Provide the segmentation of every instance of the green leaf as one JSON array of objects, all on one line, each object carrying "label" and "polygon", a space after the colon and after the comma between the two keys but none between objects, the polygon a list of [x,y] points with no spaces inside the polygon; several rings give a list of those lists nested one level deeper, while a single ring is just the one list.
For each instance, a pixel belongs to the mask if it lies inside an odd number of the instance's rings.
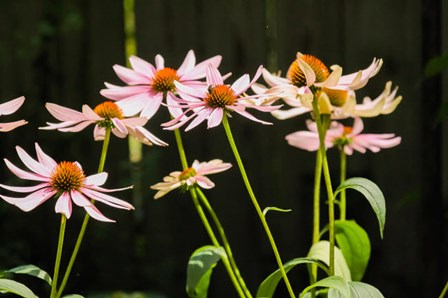
[{"label": "green leaf", "polygon": [[84,298],[84,296],[77,294],[68,294],[70,295],[66,295],[61,298]]},{"label": "green leaf", "polygon": [[13,273],[18,274],[25,274],[37,277],[45,281],[50,285],[52,284],[52,280],[49,274],[45,271],[34,265],[28,264],[30,265],[24,265],[13,268],[6,271],[5,272]]},{"label": "green leaf", "polygon": [[271,211],[284,212],[289,212],[293,210],[291,209],[283,209],[276,207],[266,207],[263,211],[263,215],[266,216],[267,212]]},{"label": "green leaf", "polygon": [[[277,270],[270,274],[260,285],[258,289],[256,297],[259,298],[268,298],[273,297],[274,294],[279,282],[283,279],[280,269]],[[308,258],[297,258],[292,260],[291,260],[284,264],[284,268],[287,273],[296,266],[302,264],[315,264],[322,269],[329,275],[328,267],[320,261],[314,259]]]},{"label": "green leaf", "polygon": [[347,297],[356,298],[363,298],[367,297],[372,298],[385,298],[382,294],[378,289],[373,286],[366,283],[358,282],[348,282],[348,286],[350,290],[350,296],[341,296],[341,293],[332,289],[329,290],[328,294],[328,298],[343,298]]},{"label": "green leaf", "polygon": [[[308,258],[320,260],[328,266],[329,266],[329,251],[330,245],[329,241],[323,240],[316,243],[311,247],[309,252],[307,256]],[[351,275],[350,270],[343,255],[341,251],[338,247],[335,247],[335,275],[343,277],[346,280],[351,281]]]},{"label": "green leaf", "polygon": [[434,57],[428,61],[425,67],[424,73],[425,77],[430,77],[439,74],[448,69],[448,52],[445,53],[439,56]]},{"label": "green leaf", "polygon": [[343,221],[337,220],[335,223],[335,236],[337,243],[343,254],[351,273],[352,280],[359,281],[362,279],[368,264],[370,257],[371,247],[369,237],[365,230],[354,221],[350,220]]},{"label": "green leaf", "polygon": [[[331,276],[321,280],[311,285],[304,289],[300,296],[301,298],[305,297],[306,293],[310,291],[311,289],[319,287],[323,287],[330,288],[330,292],[333,288],[335,290],[334,291],[343,295],[339,297],[350,297],[350,289],[347,282],[343,277],[335,275],[336,276]],[[330,295],[327,296],[330,298]]]},{"label": "green leaf", "polygon": [[5,279],[0,279],[0,293],[11,293],[27,298],[37,298],[37,297],[29,288],[22,284],[13,280]]},{"label": "green leaf", "polygon": [[193,297],[202,298],[207,297],[207,294],[211,276],[213,269],[221,258],[227,258],[226,253],[222,247],[217,247],[208,245],[202,247],[198,249],[192,254],[188,263],[187,271],[187,275],[186,290],[189,297]]},{"label": "green leaf", "polygon": [[371,181],[365,178],[356,177],[345,180],[335,191],[335,196],[341,191],[345,189],[350,188],[356,190],[364,195],[364,196],[369,202],[377,217],[379,224],[381,238],[383,238],[383,232],[385,224],[386,216],[386,209],[385,200],[383,194],[377,185]]}]

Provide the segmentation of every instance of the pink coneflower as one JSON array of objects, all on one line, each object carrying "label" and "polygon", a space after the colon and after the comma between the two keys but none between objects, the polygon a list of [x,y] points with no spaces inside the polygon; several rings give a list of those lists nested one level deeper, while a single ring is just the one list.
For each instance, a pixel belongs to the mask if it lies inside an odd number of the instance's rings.
[{"label": "pink coneflower", "polygon": [[30,171],[26,171],[19,168],[14,165],[8,160],[4,159],[7,166],[18,178],[26,180],[37,181],[40,183],[34,186],[22,187],[9,186],[0,184],[0,187],[14,192],[25,193],[30,193],[25,197],[18,198],[0,195],[0,197],[7,202],[18,207],[22,210],[27,212],[32,210],[46,201],[53,197],[58,197],[55,207],[55,212],[63,214],[69,219],[72,213],[72,201],[76,205],[84,208],[89,215],[96,220],[108,222],[114,222],[102,214],[88,198],[104,203],[112,207],[130,210],[134,208],[131,204],[106,194],[106,192],[121,191],[132,187],[116,189],[106,189],[101,187],[105,182],[108,174],[104,172],[89,176],[85,175],[80,164],[76,162],[70,162],[64,161],[57,163],[50,157],[42,151],[36,142],[35,147],[37,156],[37,160],[34,159],[18,146],[16,148],[19,158]]},{"label": "pink coneflower", "polygon": [[164,181],[151,186],[151,189],[159,190],[158,191],[153,199],[157,199],[163,196],[169,192],[177,188],[182,187],[188,188],[196,184],[205,189],[213,188],[215,185],[210,179],[205,176],[206,175],[222,172],[233,166],[229,163],[223,163],[223,160],[215,159],[208,162],[200,162],[196,160],[193,163],[191,167],[183,171],[178,171],[172,172],[162,180]]},{"label": "pink coneflower", "polygon": [[[281,106],[258,106],[249,102],[248,99],[259,97],[258,95],[252,96],[243,96],[243,94],[260,76],[263,68],[260,66],[252,81],[250,81],[249,75],[245,74],[231,85],[225,85],[223,77],[214,65],[209,64],[207,68],[206,77],[208,88],[204,89],[193,88],[182,84],[176,81],[175,84],[182,99],[181,103],[188,109],[185,112],[173,120],[162,125],[172,129],[179,128],[190,120],[193,119],[185,130],[187,131],[197,126],[205,120],[207,120],[207,128],[217,127],[222,121],[224,113],[235,112],[251,120],[264,124],[273,124],[258,119],[246,111],[246,108],[253,108],[265,112],[270,112],[279,108]],[[184,116],[189,112],[193,113],[188,116]]]},{"label": "pink coneflower", "polygon": [[[354,150],[363,153],[369,150],[376,153],[383,149],[395,147],[400,144],[401,138],[392,133],[380,134],[362,134],[364,127],[361,118],[355,118],[354,121],[353,127],[349,127],[335,121],[332,122],[326,134],[325,143],[326,148],[337,146],[344,150],[347,155],[352,155]],[[286,138],[287,142],[291,145],[298,148],[310,151],[315,151],[319,149],[319,137],[316,123],[311,121],[307,121],[307,126],[310,131],[300,131],[287,135]]]},{"label": "pink coneflower", "polygon": [[[7,102],[0,104],[0,116],[5,115],[9,115],[15,112],[21,107],[25,100],[25,97],[20,97]],[[11,122],[5,123],[0,123],[0,132],[7,132],[12,130],[20,126],[27,124],[28,122],[24,120],[20,120],[18,121]]]},{"label": "pink coneflower", "polygon": [[132,116],[140,112],[140,116],[150,118],[156,113],[162,103],[164,95],[166,95],[167,106],[172,116],[176,117],[183,112],[177,106],[176,87],[173,81],[179,81],[184,85],[197,87],[202,85],[205,89],[205,83],[197,80],[205,78],[205,69],[208,64],[218,67],[221,61],[221,56],[215,56],[196,65],[196,59],[193,50],[190,50],[182,64],[177,70],[165,66],[164,58],[160,55],[156,55],[155,60],[155,67],[142,59],[132,55],[129,60],[133,69],[129,69],[119,65],[114,65],[113,68],[119,78],[125,83],[130,86],[121,87],[106,83],[107,88],[100,91],[102,95],[109,99],[116,100],[121,109]]},{"label": "pink coneflower", "polygon": [[51,130],[56,129],[63,132],[78,132],[84,129],[91,124],[95,124],[94,135],[94,140],[104,140],[105,128],[110,128],[113,134],[120,138],[125,138],[128,134],[144,144],[149,145],[155,144],[161,146],[169,145],[156,137],[142,126],[147,123],[148,119],[144,117],[126,117],[115,102],[103,102],[95,107],[93,110],[87,105],[82,105],[82,113],[53,103],[47,103],[46,107],[51,114],[62,123],[51,123],[47,122],[47,126],[39,129]]}]

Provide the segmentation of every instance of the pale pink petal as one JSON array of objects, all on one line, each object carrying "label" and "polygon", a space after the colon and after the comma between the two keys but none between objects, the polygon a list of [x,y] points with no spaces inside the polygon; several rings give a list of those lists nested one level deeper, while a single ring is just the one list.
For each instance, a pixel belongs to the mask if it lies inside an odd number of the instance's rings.
[{"label": "pale pink petal", "polygon": [[104,118],[99,116],[96,112],[87,105],[83,105],[82,108],[82,112],[85,117],[86,120],[95,121],[99,121],[104,120]]},{"label": "pale pink petal", "polygon": [[229,106],[228,108],[236,112],[244,117],[245,117],[253,121],[258,122],[265,125],[272,125],[272,123],[271,122],[267,122],[259,119],[255,117],[249,113],[244,110],[239,108],[236,106]]},{"label": "pale pink petal", "polygon": [[0,115],[7,115],[11,114],[15,112],[21,107],[25,100],[25,97],[21,96],[21,97],[14,99],[4,103],[0,104]]},{"label": "pale pink petal", "polygon": [[93,218],[100,221],[105,222],[115,222],[115,221],[110,219],[105,216],[92,204],[89,206],[85,206],[84,208],[89,215]]},{"label": "pale pink petal", "polygon": [[17,146],[16,145],[16,150],[18,154],[19,157],[24,164],[26,166],[32,171],[39,175],[47,177],[50,177],[53,169],[45,166],[41,164],[30,156],[27,152],[24,151],[21,147]]},{"label": "pale pink petal", "polygon": [[100,186],[102,185],[106,182],[108,175],[106,172],[102,172],[100,173],[88,176],[85,178],[84,183],[86,185],[90,185]]},{"label": "pale pink petal", "polygon": [[157,137],[144,128],[139,126],[138,126],[136,127],[135,128],[135,132],[139,135],[149,140],[150,142],[155,144],[159,146],[168,146],[168,144]]},{"label": "pale pink petal", "polygon": [[272,86],[285,85],[290,85],[291,83],[291,81],[285,78],[280,77],[272,74],[266,69],[263,69],[262,73],[263,77],[263,78],[269,86],[274,87]]},{"label": "pale pink petal", "polygon": [[147,101],[140,114],[141,117],[145,117],[149,119],[151,119],[159,109],[161,104],[163,100],[163,94],[161,93],[157,93],[159,94],[155,94],[151,100]]},{"label": "pale pink petal", "polygon": [[121,122],[127,127],[144,126],[148,121],[149,120],[145,117],[131,117],[133,118],[129,118],[121,119]]},{"label": "pale pink petal", "polygon": [[83,194],[95,200],[111,206],[113,207],[130,210],[135,208],[130,204],[124,201],[103,193],[84,187],[83,186],[80,190]]},{"label": "pale pink petal", "polygon": [[46,103],[46,107],[52,116],[61,121],[74,121],[78,122],[82,121],[87,120],[83,114],[83,113],[79,112],[75,110],[51,103]]},{"label": "pale pink petal", "polygon": [[194,119],[187,127],[184,131],[188,131],[199,125],[201,123],[206,119],[210,116],[209,115],[213,112],[213,110],[208,108],[205,108],[197,112],[196,113],[197,116]]},{"label": "pale pink petal", "polygon": [[113,68],[115,72],[120,79],[127,84],[131,85],[148,84],[149,84],[150,81],[149,76],[144,75],[140,73],[138,73],[133,70],[127,68],[120,65],[114,65]]},{"label": "pale pink petal", "polygon": [[11,204],[16,206],[22,210],[27,212],[32,210],[43,203],[58,192],[49,188],[44,188],[46,189],[41,189],[23,198],[16,198],[0,195],[0,198]]},{"label": "pale pink petal", "polygon": [[83,130],[90,125],[94,123],[94,121],[85,121],[71,127],[61,128],[58,129],[59,131],[64,132],[78,132]]},{"label": "pale pink petal", "polygon": [[49,178],[44,176],[29,172],[22,170],[14,165],[6,159],[4,159],[6,165],[10,171],[18,177],[22,179],[47,182],[49,181]]},{"label": "pale pink petal", "polygon": [[242,93],[248,89],[249,87],[250,80],[249,75],[246,74],[242,76],[239,79],[234,82],[230,88],[233,90],[236,96],[240,95]]},{"label": "pale pink petal", "polygon": [[190,87],[176,81],[174,81],[175,87],[176,85],[176,90],[179,92],[180,96],[186,100],[195,101],[199,98],[204,98],[206,95],[206,90],[195,88]]},{"label": "pale pink petal", "polygon": [[24,120],[20,120],[18,121],[11,122],[5,123],[0,123],[0,132],[8,132],[16,128],[24,125],[28,123],[28,122]]},{"label": "pale pink petal", "polygon": [[116,102],[117,105],[122,111],[125,116],[133,116],[140,112],[148,103],[149,102],[153,100],[154,94],[153,94],[149,92],[142,92],[144,93],[139,93]]},{"label": "pale pink petal", "polygon": [[20,187],[11,186],[0,184],[0,187],[14,192],[27,193],[34,192],[40,189],[51,186],[48,184],[50,183],[42,183],[34,186]]},{"label": "pale pink petal", "polygon": [[223,85],[224,83],[223,79],[220,73],[216,67],[211,64],[208,64],[206,70],[206,77],[207,85],[210,86],[214,86]]},{"label": "pale pink petal", "polygon": [[93,136],[95,141],[100,141],[104,140],[106,131],[105,128],[98,126],[100,125],[95,125],[93,132]]},{"label": "pale pink petal", "polygon": [[196,182],[199,186],[205,189],[210,189],[214,187],[215,185],[210,179],[204,176],[197,175],[196,177],[195,175]]},{"label": "pale pink petal", "polygon": [[302,106],[303,107],[294,108],[286,110],[277,110],[272,112],[272,115],[276,118],[280,120],[290,119],[291,118],[301,115],[305,113],[310,112],[310,109]]},{"label": "pale pink petal", "polygon": [[306,81],[306,86],[308,86],[308,87],[314,84],[316,80],[316,76],[314,71],[309,64],[304,61],[304,60],[299,58],[295,61],[298,65],[301,70],[305,75]]},{"label": "pale pink petal", "polygon": [[155,58],[156,69],[159,70],[163,69],[164,68],[165,68],[164,62],[164,58],[159,54],[157,54]]},{"label": "pale pink petal", "polygon": [[75,190],[71,190],[70,193],[70,195],[73,201],[77,206],[84,207],[92,205],[92,203],[84,196],[79,192]]},{"label": "pale pink petal", "polygon": [[224,113],[222,108],[215,108],[210,114],[208,117],[207,128],[212,128],[217,126],[222,122],[223,114]]},{"label": "pale pink petal", "polygon": [[109,99],[116,100],[121,100],[135,95],[138,94],[146,92],[150,89],[150,85],[134,86],[116,86],[111,84],[105,83],[108,88],[109,89],[102,89],[100,92],[101,95]]},{"label": "pale pink petal", "polygon": [[72,204],[70,196],[67,192],[63,192],[57,201],[55,207],[55,212],[58,213],[64,214],[67,218],[68,219],[70,218],[72,211]]},{"label": "pale pink petal", "polygon": [[193,50],[189,50],[183,62],[179,68],[178,67],[177,74],[181,77],[188,72],[192,71],[196,63],[196,59]]},{"label": "pale pink petal", "polygon": [[166,100],[167,102],[167,106],[171,116],[175,118],[181,115],[183,111],[183,109],[175,106],[178,105],[178,101],[181,100],[175,96],[172,92],[167,92]]},{"label": "pale pink petal", "polygon": [[351,131],[349,138],[352,135],[358,135],[363,131],[364,127],[362,119],[358,117],[357,116],[354,120],[353,128],[352,133]]},{"label": "pale pink petal", "polygon": [[184,73],[181,78],[181,81],[190,80],[197,80],[206,77],[206,69],[208,64],[210,64],[217,68],[218,68],[221,62],[222,58],[219,54],[202,62],[196,65],[193,70],[187,73]]},{"label": "pale pink petal", "polygon": [[318,150],[320,145],[319,141],[319,137],[317,133],[315,133],[308,131],[299,131],[287,135],[285,138],[287,141],[289,145],[305,150],[310,151],[316,151]]},{"label": "pale pink petal", "polygon": [[117,118],[111,118],[112,122],[117,130],[121,132],[122,134],[127,135],[128,131],[125,124],[119,119]]},{"label": "pale pink petal", "polygon": [[152,80],[156,72],[156,70],[154,66],[146,61],[136,56],[131,56],[129,59],[131,65],[134,70],[139,73],[145,75],[148,79]]},{"label": "pale pink petal", "polygon": [[52,158],[45,153],[43,151],[38,144],[39,143],[35,143],[35,148],[38,160],[38,161],[49,169],[53,169],[57,166],[57,162]]}]

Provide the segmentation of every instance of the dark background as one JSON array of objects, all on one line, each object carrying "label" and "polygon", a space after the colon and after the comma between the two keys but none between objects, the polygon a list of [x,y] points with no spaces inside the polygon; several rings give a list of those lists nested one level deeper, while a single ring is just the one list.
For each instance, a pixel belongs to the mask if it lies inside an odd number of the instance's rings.
[{"label": "dark background", "polygon": [[[221,73],[233,72],[233,79],[247,72],[252,76],[260,63],[274,71],[286,71],[298,51],[316,55],[328,65],[339,63],[347,74],[368,66],[373,57],[384,58],[382,70],[357,95],[376,97],[390,79],[405,99],[393,114],[365,120],[366,132],[379,133],[393,132],[403,137],[401,146],[378,153],[355,154],[349,159],[348,176],[363,176],[376,182],[385,194],[387,205],[387,220],[383,241],[379,236],[376,220],[367,202],[353,193],[349,193],[348,218],[353,218],[368,231],[372,244],[372,255],[364,280],[380,289],[386,297],[438,297],[448,277],[447,242],[447,155],[446,120],[447,83],[446,72],[429,77],[424,74],[427,61],[447,51],[448,21],[448,2],[440,0],[382,0],[376,1],[342,0],[269,0],[225,1],[203,0],[136,0],[136,13],[138,56],[152,63],[159,52],[166,60],[166,65],[177,69],[189,49],[194,49],[198,62],[218,54],[223,56]],[[104,81],[121,84],[112,69],[113,64],[125,65],[122,0],[68,1],[0,0],[0,102],[25,95],[25,105],[10,119],[27,119],[30,124],[0,136],[0,155],[14,162],[18,160],[14,146],[19,145],[32,154],[34,141],[57,160],[78,160],[89,174],[96,172],[102,143],[92,141],[92,126],[78,134],[37,130],[53,119],[44,106],[45,102],[53,102],[79,110],[82,104],[94,106],[104,100],[99,93]],[[117,220],[116,224],[91,222],[66,292],[88,295],[118,291],[159,293],[163,297],[184,297],[186,263],[189,256],[196,248],[210,243],[188,195],[173,193],[157,201],[152,200],[155,192],[148,188],[180,166],[173,134],[158,127],[169,118],[164,108],[148,123],[148,129],[171,145],[167,148],[145,147],[141,170],[143,187],[140,199],[129,191],[115,195],[132,202],[138,207],[135,213],[99,206],[105,214]],[[254,113],[260,118],[274,122],[274,126],[264,126],[237,116],[231,119],[231,126],[261,207],[274,206],[294,209],[290,214],[272,213],[268,218],[284,261],[306,255],[311,242],[311,212],[314,154],[288,147],[284,135],[304,128],[305,116],[279,122],[268,114]],[[229,171],[211,177],[217,186],[206,193],[223,223],[243,275],[254,294],[258,284],[277,267],[270,247],[235,166]],[[0,270],[30,263],[52,272],[60,217],[53,212],[53,202],[49,202],[27,214],[6,203],[0,203]],[[188,158],[203,161],[216,158],[235,163],[221,126],[210,130],[202,125],[183,136]],[[127,141],[114,138],[105,169],[110,175],[106,187],[115,188],[131,184],[131,173],[136,172],[127,163]],[[218,266],[212,278],[209,297],[236,297],[235,292],[222,266]],[[66,244],[67,255],[77,234],[84,213],[77,208],[69,221]],[[296,290],[303,288],[307,280],[304,268],[291,271]],[[3,164],[0,173],[1,183],[13,185],[20,184]],[[46,296],[48,288],[25,278],[39,295]],[[336,151],[329,151],[331,166],[337,170]]]}]

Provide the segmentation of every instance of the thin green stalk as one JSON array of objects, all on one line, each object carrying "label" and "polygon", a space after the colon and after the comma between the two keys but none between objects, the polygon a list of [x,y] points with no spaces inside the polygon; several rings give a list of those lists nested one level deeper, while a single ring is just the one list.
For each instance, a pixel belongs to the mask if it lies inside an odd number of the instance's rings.
[{"label": "thin green stalk", "polygon": [[[55,297],[57,298],[61,296],[68,280],[70,274],[75,261],[83,239],[90,217],[88,213],[86,213],[75,245],[68,265],[66,270],[60,287]],[[98,169],[98,173],[103,172],[107,154],[110,138],[111,130],[110,128],[106,128],[99,165]],[[94,203],[94,201],[92,198],[91,202]]]},{"label": "thin green stalk", "polygon": [[[214,246],[221,247],[221,246],[214,233],[213,229],[212,229],[207,217],[204,212],[199,202],[197,195],[196,189],[190,188],[190,194],[194,204],[201,220]],[[246,297],[237,278],[229,261],[227,258],[222,259],[222,260],[225,267],[234,286],[240,297]],[[180,158],[183,170],[188,169],[188,164],[181,136],[179,129],[175,129],[174,132]]]},{"label": "thin green stalk", "polygon": [[208,201],[205,195],[199,187],[196,187],[196,191],[199,195],[200,202],[203,204],[210,215],[219,233],[223,243],[224,248],[229,259],[230,263],[237,278],[247,297],[252,297],[252,296],[245,283],[243,277],[242,277],[235,261],[233,255],[231,248],[224,230],[217,216],[212,207]]},{"label": "thin green stalk", "polygon": [[[322,166],[322,156],[318,150],[316,156],[316,160],[314,182],[313,205],[313,224],[312,245],[318,242],[320,238],[320,190],[321,186]],[[318,268],[316,264],[311,264],[311,285],[317,281],[317,272]],[[312,295],[315,298],[315,292],[313,288]]]},{"label": "thin green stalk", "polygon": [[[342,184],[346,179],[346,170],[347,158],[346,153],[345,153],[343,148],[340,148],[340,183]],[[340,192],[339,211],[340,209],[340,220],[345,220],[346,218],[346,194],[345,189]]]},{"label": "thin green stalk", "polygon": [[444,298],[446,294],[448,291],[448,280],[447,283],[446,283],[444,288],[440,296],[438,297],[440,298]]},{"label": "thin green stalk", "polygon": [[226,114],[224,113],[222,122],[230,145],[236,160],[245,185],[249,194],[251,200],[261,221],[266,233],[270,243],[281,273],[290,296],[295,298],[295,295],[293,291],[282,262],[279,252],[268,224],[261,209],[253,191],[251,186],[243,164],[242,160],[240,156],[234,140]]},{"label": "thin green stalk", "polygon": [[[334,261],[335,249],[335,227],[334,204],[334,197],[330,174],[325,145],[325,137],[327,126],[322,120],[319,110],[317,101],[316,96],[312,102],[314,115],[318,130],[320,144],[319,151],[321,155],[322,159],[322,163],[325,183],[327,192],[328,203],[329,235],[330,248],[329,251],[329,261],[330,265],[329,267],[330,275],[334,275],[334,267],[335,259]],[[323,120],[329,120],[329,116],[328,118]]]},{"label": "thin green stalk", "polygon": [[66,224],[66,216],[62,213],[61,220],[60,229],[58,243],[57,251],[56,255],[54,271],[52,282],[51,292],[50,297],[52,298],[56,297],[57,291],[57,287],[59,271],[62,253],[64,240]]}]

